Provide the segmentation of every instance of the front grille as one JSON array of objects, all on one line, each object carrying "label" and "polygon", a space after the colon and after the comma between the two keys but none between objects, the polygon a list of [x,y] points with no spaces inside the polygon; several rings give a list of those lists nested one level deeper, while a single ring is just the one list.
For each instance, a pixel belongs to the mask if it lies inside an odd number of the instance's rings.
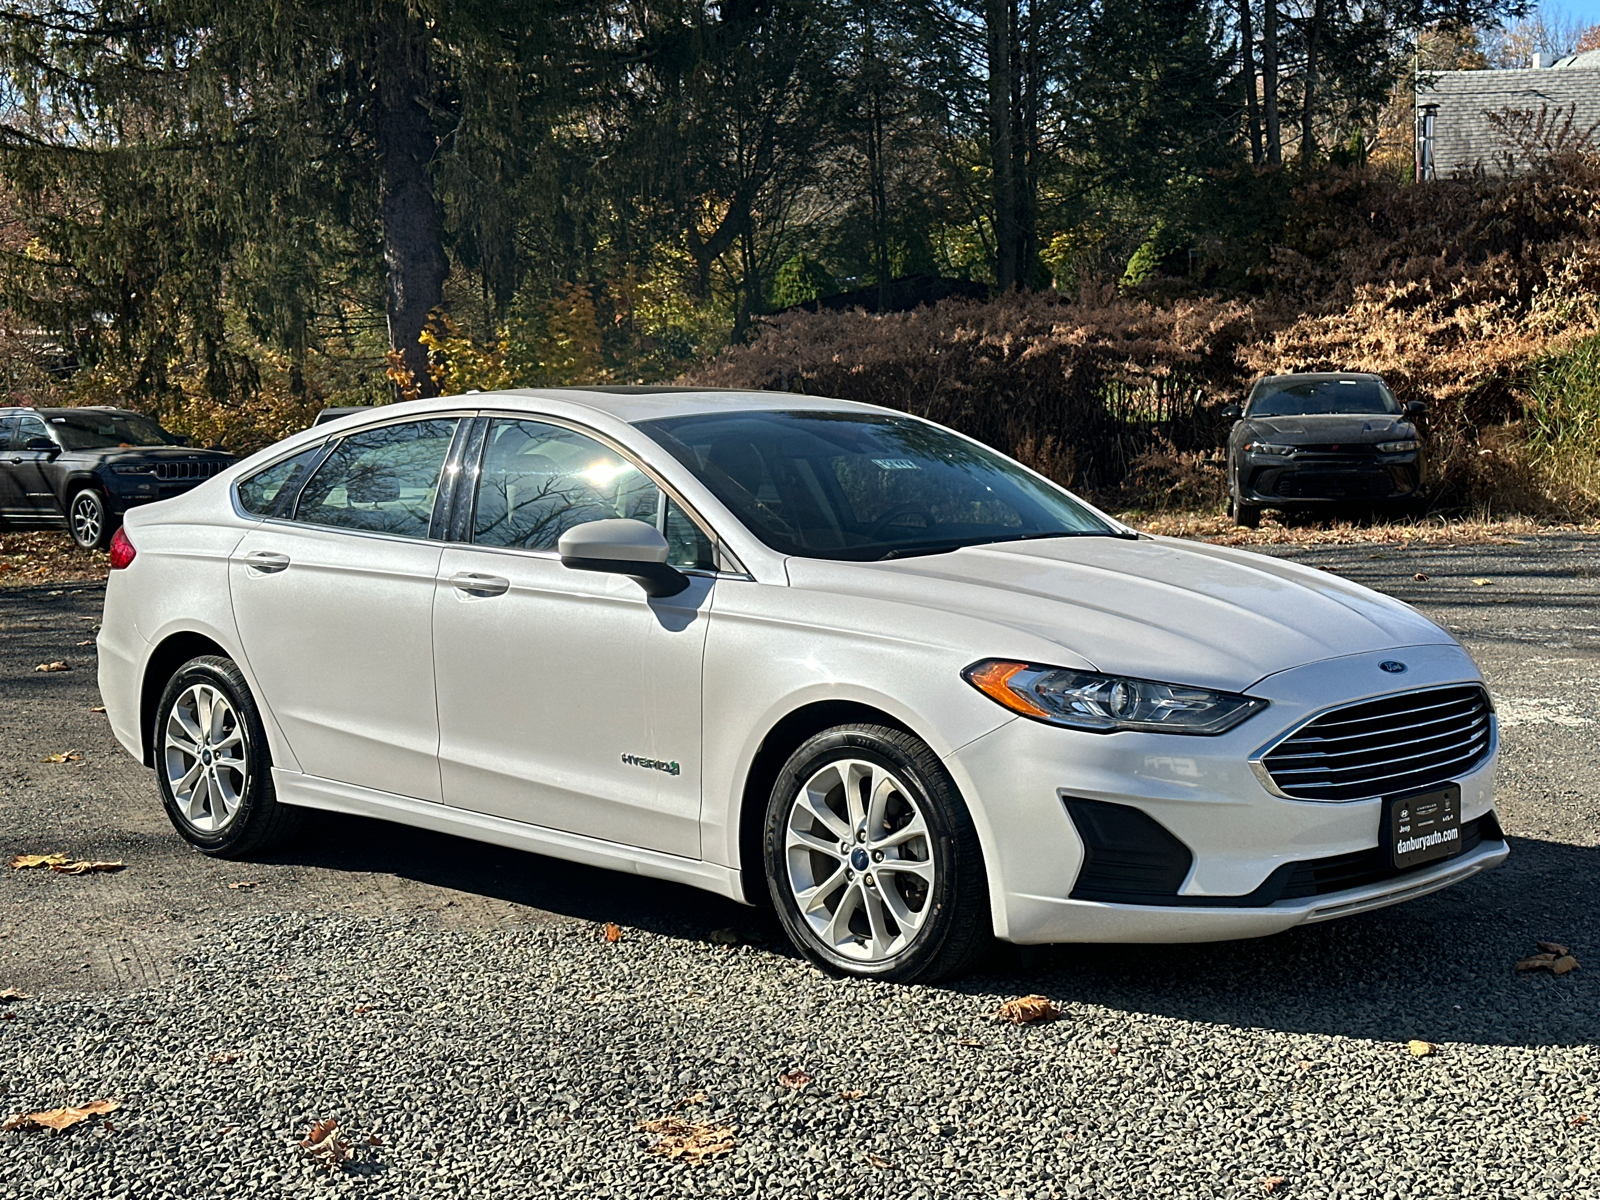
[{"label": "front grille", "polygon": [[1283,472],[1275,482],[1273,489],[1276,495],[1293,498],[1337,499],[1356,498],[1383,498],[1393,495],[1396,490],[1395,481],[1388,472],[1374,472],[1369,468],[1338,472],[1319,470],[1296,470]]},{"label": "front grille", "polygon": [[1447,782],[1476,768],[1490,751],[1492,706],[1485,690],[1476,684],[1415,692],[1347,706],[1322,715],[1274,747],[1261,762],[1275,785],[1287,796],[1305,800],[1346,801],[1389,795]]},{"label": "front grille", "polygon": [[181,481],[197,483],[214,475],[225,469],[230,464],[214,461],[182,462],[161,461],[154,464],[154,472],[157,479],[163,482],[176,482]]}]

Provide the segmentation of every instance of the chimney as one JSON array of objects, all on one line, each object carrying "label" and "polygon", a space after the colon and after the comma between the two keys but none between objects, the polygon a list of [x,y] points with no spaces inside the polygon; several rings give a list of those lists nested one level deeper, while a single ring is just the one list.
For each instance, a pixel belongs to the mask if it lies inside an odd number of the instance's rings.
[{"label": "chimney", "polygon": [[[1553,56],[1548,55],[1543,52],[1534,52],[1532,56],[1532,69],[1543,69],[1553,64]],[[1551,63],[1546,61],[1547,58],[1551,59]]]}]

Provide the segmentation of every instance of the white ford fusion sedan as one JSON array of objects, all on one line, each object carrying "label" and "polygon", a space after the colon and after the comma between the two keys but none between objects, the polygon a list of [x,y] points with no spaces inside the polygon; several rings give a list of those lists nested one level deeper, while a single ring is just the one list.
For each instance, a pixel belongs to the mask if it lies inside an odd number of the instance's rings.
[{"label": "white ford fusion sedan", "polygon": [[799,950],[827,969],[888,980],[931,980],[968,967],[992,935],[1018,943],[1197,941],[1263,935],[1424,895],[1501,862],[1508,850],[1493,810],[1495,710],[1474,662],[1449,635],[1405,605],[1323,572],[1235,550],[1137,534],[1013,461],[931,422],[872,406],[793,395],[640,387],[504,392],[399,404],[320,424],[234,466],[182,497],[130,511],[115,545],[100,642],[100,687],[116,737],[155,772],[165,808],[180,835],[210,855],[249,855],[286,836],[304,808],[362,814],[772,903]]}]

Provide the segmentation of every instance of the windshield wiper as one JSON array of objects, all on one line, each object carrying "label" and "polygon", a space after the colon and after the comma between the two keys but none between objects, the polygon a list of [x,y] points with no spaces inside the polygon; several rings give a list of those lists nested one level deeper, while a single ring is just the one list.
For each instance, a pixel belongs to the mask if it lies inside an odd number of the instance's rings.
[{"label": "windshield wiper", "polygon": [[1056,538],[1091,537],[1113,537],[1122,540],[1137,540],[1139,536],[1136,532],[1109,529],[1101,531],[1060,531],[1024,534],[971,541],[965,541],[909,546],[892,549],[878,556],[874,561],[883,561],[900,558],[947,553],[964,548],[971,548],[1022,541]]},{"label": "windshield wiper", "polygon": [[879,556],[875,561],[884,561],[897,558],[948,553],[972,544],[967,542],[957,542],[951,543],[904,547],[891,550]]}]

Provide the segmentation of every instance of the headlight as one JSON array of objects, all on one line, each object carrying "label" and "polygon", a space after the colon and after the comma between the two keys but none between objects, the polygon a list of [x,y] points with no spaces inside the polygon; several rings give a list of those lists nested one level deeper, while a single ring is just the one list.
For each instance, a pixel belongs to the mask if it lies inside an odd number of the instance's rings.
[{"label": "headlight", "polygon": [[1246,443],[1244,449],[1248,452],[1258,454],[1280,456],[1289,456],[1293,454],[1296,448],[1293,446],[1253,441]]},{"label": "headlight", "polygon": [[1265,700],[1206,689],[990,658],[965,669],[962,676],[978,690],[1010,710],[1038,720],[1082,730],[1100,732],[1132,730],[1199,735],[1221,734],[1268,706]]},{"label": "headlight", "polygon": [[1417,450],[1420,444],[1417,439],[1407,439],[1376,444],[1376,450],[1381,453],[1399,453]]},{"label": "headlight", "polygon": [[153,472],[153,466],[142,464],[120,465],[113,464],[110,468],[115,474],[124,475],[149,474]]}]

